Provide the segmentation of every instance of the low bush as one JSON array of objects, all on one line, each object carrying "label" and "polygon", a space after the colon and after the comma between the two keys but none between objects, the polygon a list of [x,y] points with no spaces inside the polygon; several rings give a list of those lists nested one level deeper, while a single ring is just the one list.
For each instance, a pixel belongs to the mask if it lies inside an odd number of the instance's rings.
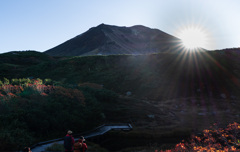
[{"label": "low bush", "polygon": [[76,88],[69,88],[58,86],[49,86],[43,84],[39,81],[34,81],[34,84],[29,84],[26,86],[13,85],[9,84],[0,87],[1,100],[0,105],[0,146],[0,150],[22,150],[23,147],[31,145],[39,141],[47,140],[64,136],[67,130],[72,129],[75,133],[79,133],[91,129],[104,122],[103,111],[101,104],[104,95],[97,95],[98,91],[89,89],[84,91]]},{"label": "low bush", "polygon": [[63,144],[53,143],[55,144],[53,144],[45,149],[47,151],[52,151],[57,152],[55,151],[62,152],[64,151],[64,147]]},{"label": "low bush", "polygon": [[193,135],[191,139],[187,142],[183,141],[180,143],[176,145],[174,149],[166,150],[155,150],[155,152],[204,152],[202,151],[211,152],[216,151],[221,152],[236,151],[240,151],[240,124],[239,124],[235,122],[233,123],[228,125],[227,128],[223,129],[224,128],[218,128],[217,124],[213,124],[215,125],[209,128],[211,129],[207,129],[203,131],[203,136],[197,136]]}]

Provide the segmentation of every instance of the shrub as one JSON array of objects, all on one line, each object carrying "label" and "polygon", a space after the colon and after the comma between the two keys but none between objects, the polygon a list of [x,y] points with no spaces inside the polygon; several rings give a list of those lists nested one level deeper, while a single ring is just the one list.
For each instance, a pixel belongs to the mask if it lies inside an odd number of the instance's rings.
[{"label": "shrub", "polygon": [[44,79],[44,84],[47,85],[52,85],[53,83],[51,79]]},{"label": "shrub", "polygon": [[7,85],[9,84],[9,79],[5,78],[4,79],[4,84]]},{"label": "shrub", "polygon": [[25,85],[28,86],[26,85],[32,83],[30,79],[28,78],[23,78],[18,80],[20,81],[22,85]]},{"label": "shrub", "polygon": [[37,78],[34,83],[34,84],[38,84],[41,85],[42,83],[42,79],[38,78]]},{"label": "shrub", "polygon": [[115,102],[118,97],[118,94],[110,90],[104,89],[103,88],[101,89],[91,87],[87,86],[79,86],[79,89],[83,91],[84,92],[91,93],[91,95],[95,97],[98,101],[103,102]]},{"label": "shrub", "polygon": [[24,91],[19,94],[20,97],[25,98],[30,98],[30,96],[37,94],[38,94],[37,91],[30,87],[28,87],[24,89]]},{"label": "shrub", "polygon": [[85,104],[85,99],[83,94],[80,90],[76,89],[66,88],[59,86],[57,86],[53,91],[53,92],[52,96],[56,99],[58,99],[63,100],[67,98],[68,99],[73,100],[79,102],[83,104]]},{"label": "shrub", "polygon": [[18,82],[22,82],[18,79],[12,79],[11,82],[12,85],[19,85],[20,83]]},{"label": "shrub", "polygon": [[64,151],[64,147],[63,144],[53,143],[55,144],[53,144],[49,147],[48,147],[44,150],[49,151]]},{"label": "shrub", "polygon": [[223,129],[224,128],[218,128],[216,124],[214,124],[214,127],[209,127],[212,129],[207,130],[207,129],[203,131],[203,136],[199,137],[193,135],[190,141],[186,142],[182,141],[182,142],[176,145],[174,149],[164,151],[162,150],[158,151],[157,149],[155,152],[176,152],[201,151],[217,151],[221,152],[230,151],[239,151],[240,149],[240,124],[239,124],[235,122],[233,123],[228,125],[227,128]]},{"label": "shrub", "polygon": [[[21,150],[24,146],[29,145],[35,140],[26,128],[26,124],[25,126],[24,123],[19,121],[15,119],[10,122],[5,122],[8,120],[5,120],[4,124],[9,124],[6,126],[3,127],[5,128],[1,128],[0,139],[0,150]],[[1,124],[3,124],[2,121]]]},{"label": "shrub", "polygon": [[[104,96],[107,96],[107,99],[112,96],[111,93],[103,89],[94,89],[90,88],[83,90],[72,88],[68,88],[60,86],[54,86],[39,84],[34,80],[29,83],[28,79],[18,79],[11,82],[19,82],[19,85],[4,84],[0,89],[0,98],[2,102],[0,102],[0,150],[18,150],[24,148],[21,146],[27,146],[34,143],[34,139],[39,140],[46,140],[62,136],[63,131],[68,130],[70,126],[74,132],[81,132],[95,127],[101,123],[105,119],[101,102],[101,100],[104,100]],[[18,147],[13,145],[17,143]],[[12,149],[8,149],[10,145]],[[21,85],[26,83],[28,85]]]}]

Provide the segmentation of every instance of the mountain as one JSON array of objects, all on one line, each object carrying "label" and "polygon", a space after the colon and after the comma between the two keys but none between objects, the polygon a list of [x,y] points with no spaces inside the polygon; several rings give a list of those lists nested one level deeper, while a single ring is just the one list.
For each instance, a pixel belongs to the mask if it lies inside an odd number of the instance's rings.
[{"label": "mountain", "polygon": [[91,28],[87,31],[49,50],[45,51],[46,54],[53,56],[76,56],[97,55],[101,55],[124,54],[149,54],[154,53],[165,52],[175,50],[179,50],[175,48],[180,47],[180,39],[172,36],[157,29],[153,29],[140,25],[129,27],[123,27],[101,24],[99,26]]}]

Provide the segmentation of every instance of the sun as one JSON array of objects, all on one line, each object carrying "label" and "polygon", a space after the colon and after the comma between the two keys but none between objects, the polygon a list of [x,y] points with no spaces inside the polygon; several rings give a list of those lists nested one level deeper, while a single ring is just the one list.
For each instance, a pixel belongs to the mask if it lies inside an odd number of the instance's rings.
[{"label": "sun", "polygon": [[193,50],[199,48],[205,48],[207,44],[208,38],[206,31],[205,31],[202,29],[196,26],[197,27],[187,27],[180,30],[178,36],[181,40],[182,41],[182,45],[187,49],[189,50]]}]

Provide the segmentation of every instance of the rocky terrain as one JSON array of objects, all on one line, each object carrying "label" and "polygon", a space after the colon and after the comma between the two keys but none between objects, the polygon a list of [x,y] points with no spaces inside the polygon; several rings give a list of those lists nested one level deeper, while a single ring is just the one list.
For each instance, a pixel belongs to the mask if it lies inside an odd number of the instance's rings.
[{"label": "rocky terrain", "polygon": [[91,28],[87,31],[59,45],[51,49],[46,51],[45,53],[52,56],[75,56],[98,55],[102,55],[125,54],[147,54],[163,52],[173,52],[181,50],[181,44],[180,39],[163,32],[157,29],[153,29],[140,25],[129,27],[121,27],[110,25],[101,24],[96,27]]}]

